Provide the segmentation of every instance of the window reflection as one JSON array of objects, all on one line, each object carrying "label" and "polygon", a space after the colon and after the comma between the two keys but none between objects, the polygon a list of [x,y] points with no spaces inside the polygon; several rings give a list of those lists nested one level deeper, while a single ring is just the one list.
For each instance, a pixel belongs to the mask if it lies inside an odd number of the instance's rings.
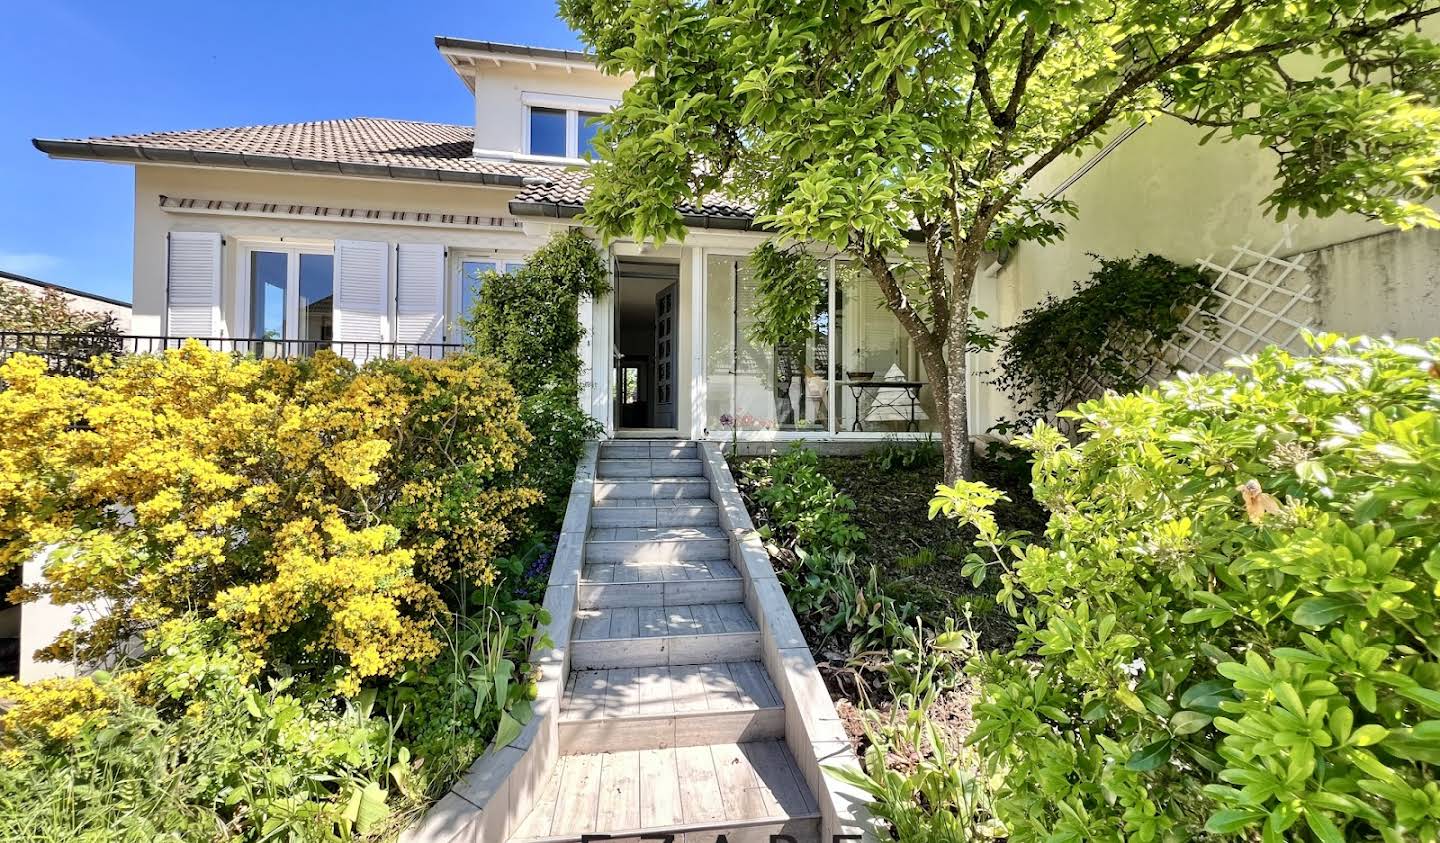
[{"label": "window reflection", "polygon": [[256,251],[251,253],[251,336],[256,338],[279,339],[285,337],[286,323],[285,317],[288,274],[288,253]]},{"label": "window reflection", "polygon": [[330,341],[333,337],[333,255],[301,254],[299,258],[299,338],[305,340]]},{"label": "window reflection", "polygon": [[563,156],[567,155],[566,144],[566,111],[557,109],[534,107],[530,108],[530,153],[536,155]]}]

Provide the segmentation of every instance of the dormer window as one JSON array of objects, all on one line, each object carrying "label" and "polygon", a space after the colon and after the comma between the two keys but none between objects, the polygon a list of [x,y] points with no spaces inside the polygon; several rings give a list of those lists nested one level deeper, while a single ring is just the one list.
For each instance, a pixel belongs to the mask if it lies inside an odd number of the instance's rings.
[{"label": "dormer window", "polygon": [[530,141],[529,154],[562,157],[576,157],[567,145],[568,123],[574,113],[552,108],[532,107],[530,111]]},{"label": "dormer window", "polygon": [[599,119],[615,105],[614,101],[526,92],[523,96],[526,112],[525,153],[530,155],[574,159],[589,159],[600,127]]}]

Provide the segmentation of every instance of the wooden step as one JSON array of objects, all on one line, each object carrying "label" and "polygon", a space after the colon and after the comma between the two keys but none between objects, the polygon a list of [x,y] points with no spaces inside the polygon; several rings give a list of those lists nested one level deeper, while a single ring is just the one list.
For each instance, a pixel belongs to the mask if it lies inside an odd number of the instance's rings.
[{"label": "wooden step", "polygon": [[654,562],[680,560],[729,559],[729,538],[717,527],[669,527],[665,528],[592,528],[585,544],[585,560],[592,562]]},{"label": "wooden step", "polygon": [[683,459],[687,460],[698,459],[698,448],[694,442],[676,441],[640,441],[607,442],[602,443],[599,454],[599,460],[624,459]]},{"label": "wooden step", "polygon": [[598,460],[596,477],[603,479],[634,478],[702,477],[701,462],[697,459],[606,458]]},{"label": "wooden step", "polygon": [[577,597],[579,608],[670,606],[739,602],[743,599],[744,581],[735,567],[727,560],[670,560],[654,562],[588,562],[583,566]]},{"label": "wooden step", "polygon": [[543,788],[533,809],[509,838],[518,843],[572,843],[587,834],[603,833],[616,839],[671,834],[678,840],[711,843],[723,833],[731,843],[763,843],[772,834],[788,834],[798,843],[818,843],[818,806],[792,756],[782,741],[768,740],[700,746],[566,755],[558,758],[555,773]]},{"label": "wooden step", "polygon": [[591,528],[606,528],[629,527],[655,528],[689,526],[719,526],[718,505],[707,499],[690,499],[667,501],[636,498],[616,498],[594,502],[591,511]]},{"label": "wooden step", "polygon": [[596,480],[594,484],[594,501],[616,499],[676,500],[689,499],[709,499],[709,482],[702,478],[663,478],[659,479],[627,479]]},{"label": "wooden step", "polygon": [[673,665],[705,664],[714,662],[759,660],[760,654],[760,635],[758,626],[742,603],[640,607],[604,607],[578,610],[576,614],[577,630],[571,642],[572,668],[576,670]]},{"label": "wooden step", "polygon": [[559,730],[561,752],[566,754],[689,746],[776,738],[784,735],[784,708],[779,694],[761,663],[750,661],[688,666],[660,666],[572,672],[562,702]]}]

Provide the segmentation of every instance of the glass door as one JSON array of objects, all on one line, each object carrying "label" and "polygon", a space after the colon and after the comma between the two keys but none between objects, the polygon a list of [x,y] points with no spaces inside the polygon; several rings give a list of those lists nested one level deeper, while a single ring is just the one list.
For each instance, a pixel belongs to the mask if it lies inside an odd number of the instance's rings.
[{"label": "glass door", "polygon": [[333,338],[334,316],[334,264],[333,253],[298,249],[254,249],[249,252],[248,271],[249,317],[249,349],[241,348],[263,356],[288,356],[308,354],[328,346]]}]

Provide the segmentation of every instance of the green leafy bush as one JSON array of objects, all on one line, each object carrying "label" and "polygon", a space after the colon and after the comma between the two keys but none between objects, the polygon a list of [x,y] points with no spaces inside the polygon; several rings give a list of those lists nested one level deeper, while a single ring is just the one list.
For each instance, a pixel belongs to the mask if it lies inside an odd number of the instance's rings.
[{"label": "green leafy bush", "polygon": [[[1177,379],[1156,389],[1084,403],[1072,416],[1085,440],[1076,446],[1044,423],[1020,442],[1036,454],[1036,495],[1051,511],[1046,546],[1021,546],[994,534],[995,566],[1024,617],[1014,652],[982,659],[983,693],[974,740],[999,777],[994,809],[1013,840],[1185,840],[1234,834],[1250,840],[1435,840],[1440,831],[1440,633],[1436,607],[1440,575],[1440,339],[1420,345],[1328,336],[1314,340],[1315,356],[1298,357],[1272,347],[1228,373]],[[976,504],[966,490],[941,490],[939,508]]]},{"label": "green leafy bush", "polygon": [[926,469],[941,464],[943,460],[943,455],[937,442],[931,437],[913,443],[901,441],[892,437],[887,437],[880,446],[868,454],[867,458],[875,469],[881,471]]},{"label": "green leafy bush", "polygon": [[771,524],[785,533],[781,538],[794,547],[822,552],[830,552],[851,549],[864,541],[864,534],[853,522],[849,514],[854,508],[854,501],[839,492],[833,483],[820,472],[817,453],[798,444],[771,459],[753,461],[744,467],[745,479],[753,497],[767,511]]},{"label": "green leafy bush", "polygon": [[[259,688],[248,681],[246,659],[217,622],[178,621],[154,631],[149,644],[162,654],[139,670],[89,679],[94,711],[59,742],[43,709],[61,699],[75,700],[61,684],[19,690],[20,702],[6,717],[4,761],[0,771],[0,839],[40,841],[124,841],[249,839],[336,840],[382,827],[392,812],[387,801],[394,790],[397,804],[410,797],[409,754],[392,743],[386,721],[371,716],[365,706],[312,695],[305,685],[286,678]],[[41,709],[39,718],[26,718],[28,709]]]},{"label": "green leafy bush", "polygon": [[1075,292],[1064,300],[1051,295],[1022,314],[1018,323],[1006,329],[995,382],[1017,409],[1017,417],[996,426],[1000,431],[1027,431],[1040,420],[1056,421],[1055,413],[1109,390],[1128,392],[1141,388],[1163,363],[1158,354],[1195,307],[1204,307],[1213,297],[1210,277],[1197,267],[1177,264],[1155,254],[1125,259],[1096,258],[1099,264],[1088,280],[1075,283]]},{"label": "green leafy bush", "polygon": [[536,530],[543,533],[558,530],[567,504],[574,471],[587,440],[597,437],[602,428],[579,407],[579,378],[584,365],[577,350],[585,328],[579,323],[579,301],[600,296],[610,289],[609,270],[594,243],[577,228],[556,236],[533,254],[523,267],[507,275],[492,274],[484,280],[481,295],[465,324],[476,351],[506,363],[511,382],[522,399],[521,419],[540,445],[526,452],[520,471],[543,495],[543,503],[531,513]]},{"label": "green leafy bush", "polygon": [[540,394],[552,386],[575,392],[582,366],[577,347],[584,331],[578,320],[578,304],[584,298],[594,298],[610,290],[609,269],[594,243],[578,228],[556,236],[529,258],[522,268],[505,275],[492,274],[483,280],[481,295],[464,325],[476,350],[483,355],[499,359],[509,366],[511,383],[522,397]]}]

